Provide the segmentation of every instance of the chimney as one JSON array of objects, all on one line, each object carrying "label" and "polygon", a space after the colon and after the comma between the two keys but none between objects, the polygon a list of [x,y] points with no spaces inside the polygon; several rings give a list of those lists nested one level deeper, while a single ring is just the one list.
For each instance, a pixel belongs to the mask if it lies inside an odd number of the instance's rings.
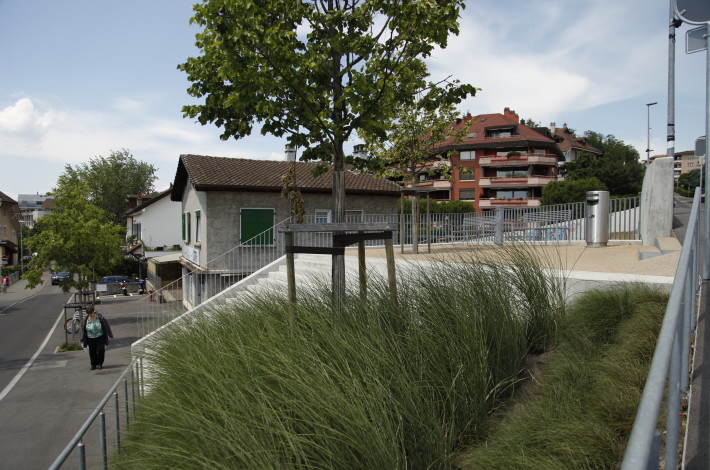
[{"label": "chimney", "polygon": [[550,130],[552,135],[554,136],[556,131],[556,124],[555,122],[551,122],[550,125]]},{"label": "chimney", "polygon": [[504,116],[512,120],[517,123],[519,122],[519,118],[518,114],[514,111],[507,107],[504,110]]},{"label": "chimney", "polygon": [[287,144],[285,147],[285,161],[291,162],[295,162],[296,160],[296,152],[295,148],[290,145]]}]

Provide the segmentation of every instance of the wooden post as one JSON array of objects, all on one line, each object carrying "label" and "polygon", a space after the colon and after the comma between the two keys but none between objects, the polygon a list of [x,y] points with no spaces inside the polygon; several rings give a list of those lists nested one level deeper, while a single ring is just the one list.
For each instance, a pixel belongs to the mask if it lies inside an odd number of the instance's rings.
[{"label": "wooden post", "polygon": [[390,294],[390,301],[391,307],[394,311],[398,309],[397,289],[395,263],[392,237],[385,239],[385,244],[387,264],[388,279],[388,283]]},{"label": "wooden post", "polygon": [[419,199],[418,193],[414,193],[412,197],[411,207],[412,217],[412,254],[419,254],[419,244],[420,222]]},{"label": "wooden post", "polygon": [[365,241],[363,240],[358,242],[358,259],[359,275],[360,293],[361,301],[366,301],[367,291],[366,264],[365,249]]},{"label": "wooden post", "polygon": [[[295,270],[294,253],[290,252],[289,247],[293,247],[294,235],[292,232],[284,232],[284,241],[286,249],[287,280],[288,286],[288,297],[290,313],[292,315],[294,314],[294,309],[296,302]],[[291,326],[294,326],[292,316],[291,320]]]}]

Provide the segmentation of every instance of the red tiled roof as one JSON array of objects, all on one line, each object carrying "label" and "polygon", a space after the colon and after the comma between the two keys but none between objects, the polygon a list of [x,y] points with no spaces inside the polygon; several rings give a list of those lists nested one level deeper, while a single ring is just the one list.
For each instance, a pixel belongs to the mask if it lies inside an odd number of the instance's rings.
[{"label": "red tiled roof", "polygon": [[[281,176],[286,174],[294,163],[285,161],[258,160],[194,155],[181,155],[178,166],[171,195],[173,201],[181,200],[188,177],[197,191],[281,191]],[[366,194],[399,195],[400,187],[391,181],[350,170],[346,166],[345,177],[345,189],[347,194]],[[332,169],[317,178],[311,177],[311,172],[317,163],[295,162],[297,185],[301,192],[331,193],[332,189]]]},{"label": "red tiled roof", "polygon": [[558,146],[562,152],[566,152],[573,148],[581,149],[592,153],[602,155],[602,151],[586,143],[586,139],[574,136],[568,130],[566,126],[561,128],[556,128],[554,134],[558,141]]},{"label": "red tiled roof", "polygon": [[[513,116],[497,113],[472,116],[467,116],[453,124],[454,132],[463,131],[464,137],[462,141],[457,142],[454,136],[448,138],[435,147],[442,151],[453,149],[458,149],[492,147],[522,147],[529,144],[533,144],[552,148],[556,146],[554,141],[531,128],[522,124]],[[486,130],[492,128],[508,128],[515,127],[518,133],[509,137],[495,138],[486,138]]]}]

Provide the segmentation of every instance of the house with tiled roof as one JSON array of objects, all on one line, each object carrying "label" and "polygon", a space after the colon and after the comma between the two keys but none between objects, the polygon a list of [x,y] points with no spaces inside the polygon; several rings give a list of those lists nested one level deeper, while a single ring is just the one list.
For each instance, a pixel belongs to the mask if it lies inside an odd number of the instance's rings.
[{"label": "house with tiled roof", "polygon": [[[196,305],[245,276],[264,265],[256,261],[253,267],[242,268],[244,272],[236,272],[229,264],[244,252],[255,258],[259,258],[257,247],[263,247],[263,251],[272,250],[277,238],[274,226],[290,217],[290,201],[281,196],[283,176],[293,169],[295,185],[303,196],[305,215],[318,224],[332,222],[332,170],[314,178],[312,172],[317,164],[308,162],[274,161],[181,154],[171,192],[171,200],[181,202],[181,224],[183,279],[183,301],[188,307]],[[346,214],[349,221],[357,222],[365,214],[394,214],[401,189],[396,183],[346,168],[345,174]],[[221,256],[228,252],[232,253],[230,258]]]},{"label": "house with tiled roof", "polygon": [[19,256],[19,246],[21,234],[21,228],[20,224],[21,214],[17,201],[0,191],[0,267],[13,266],[20,263]]},{"label": "house with tiled roof", "polygon": [[449,152],[449,160],[445,163],[452,166],[452,178],[430,178],[429,174],[422,174],[416,186],[420,189],[428,189],[431,198],[441,200],[459,200],[471,202],[478,211],[512,207],[536,207],[540,205],[542,187],[558,178],[558,163],[564,161],[564,156],[553,138],[525,125],[514,111],[506,107],[503,113],[485,114],[474,116],[468,114],[453,123],[453,130],[464,135],[462,140],[451,137],[435,146],[438,153]]},{"label": "house with tiled roof", "polygon": [[559,129],[553,121],[550,125],[549,130],[564,156],[564,162],[571,162],[577,159],[581,154],[586,153],[599,157],[603,156],[603,151],[589,144],[585,137],[577,137],[569,130],[566,123]]},{"label": "house with tiled roof", "polygon": [[[181,203],[171,200],[172,187],[157,194],[135,197],[129,196],[129,209],[126,213],[126,236],[133,244],[128,250],[130,254],[141,255],[146,258],[162,255],[167,251],[179,250],[181,242]],[[130,202],[135,199],[135,204]]]}]

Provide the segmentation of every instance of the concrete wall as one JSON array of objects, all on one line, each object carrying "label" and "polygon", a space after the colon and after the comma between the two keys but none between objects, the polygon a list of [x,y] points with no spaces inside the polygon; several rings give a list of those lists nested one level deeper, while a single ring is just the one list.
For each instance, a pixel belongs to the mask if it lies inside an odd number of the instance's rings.
[{"label": "concrete wall", "polygon": [[666,237],[671,236],[673,212],[673,157],[656,158],[646,169],[640,203],[640,235],[644,245],[654,245],[657,237]]}]

